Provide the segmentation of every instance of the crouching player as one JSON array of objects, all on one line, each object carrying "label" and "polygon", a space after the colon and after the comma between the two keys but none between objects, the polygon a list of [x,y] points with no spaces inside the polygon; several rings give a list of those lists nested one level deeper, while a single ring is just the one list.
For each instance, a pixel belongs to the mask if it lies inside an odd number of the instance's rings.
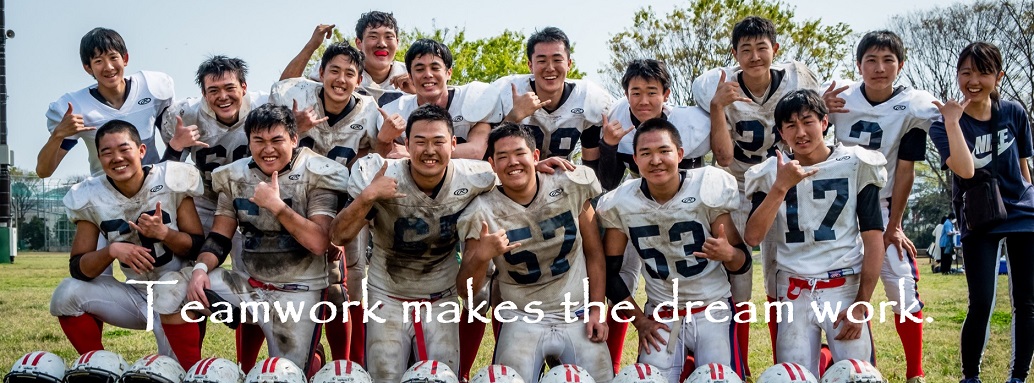
[{"label": "crouching player", "polygon": [[[603,226],[608,278],[607,295],[614,302],[632,302],[633,323],[640,335],[639,362],[659,367],[670,383],[678,383],[687,351],[693,351],[698,365],[717,363],[733,366],[738,375],[743,376],[744,361],[740,359],[732,311],[731,288],[727,273],[744,274],[751,266],[750,250],[742,244],[729,213],[738,209],[739,199],[735,180],[730,174],[713,167],[684,170],[678,169],[685,153],[677,127],[662,118],[653,118],[638,125],[633,139],[634,159],[643,178],[628,181],[600,199],[599,208]],[[620,272],[625,250],[629,241],[643,261],[647,296],[646,315],[635,304]],[[686,306],[657,309],[660,304],[673,301],[701,303]],[[672,295],[674,283],[678,283],[677,297]]]},{"label": "crouching player", "polygon": [[[346,187],[349,172],[343,165],[318,155],[306,148],[297,148],[298,137],[293,112],[285,107],[266,104],[249,113],[244,127],[252,157],[239,160],[216,170],[212,177],[213,188],[219,195],[215,221],[193,268],[166,275],[162,280],[176,280],[178,284],[157,286],[155,310],[177,317],[183,304],[196,301],[216,311],[225,311],[223,305],[210,306],[219,301],[224,301],[248,317],[232,319],[259,323],[266,337],[270,355],[287,358],[299,366],[319,367],[313,355],[321,330],[311,314],[322,315],[312,307],[322,300],[328,281],[329,262],[324,258],[329,242],[327,230],[336,211],[338,194]],[[230,238],[239,229],[245,239],[241,259],[251,278],[219,268],[230,251]],[[275,305],[299,307],[302,315],[291,317],[279,316],[275,310],[267,317],[258,310]]]},{"label": "crouching player", "polygon": [[[145,284],[124,283],[101,273],[116,260],[129,281],[157,281],[163,274],[177,271],[192,259],[203,242],[203,230],[192,199],[203,194],[202,178],[192,165],[168,162],[142,166],[147,149],[134,125],[121,120],[112,120],[98,128],[95,138],[99,161],[106,176],[92,177],[72,187],[64,199],[70,219],[77,225],[71,249],[70,269],[71,277],[62,281],[52,295],[50,309],[52,315],[57,316],[62,329],[79,354],[101,349],[102,322],[129,329],[145,329],[148,322],[147,292]],[[193,344],[200,344],[200,333],[197,324],[172,325],[154,327],[159,353],[177,357],[180,364],[189,367],[200,358],[200,348],[191,348]],[[102,237],[109,245],[97,249],[98,236]]]},{"label": "crouching player", "polygon": [[[513,367],[531,383],[537,383],[545,357],[554,356],[562,362],[585,367],[597,382],[607,382],[614,378],[607,347],[607,326],[605,322],[605,265],[594,212],[590,200],[602,192],[593,170],[583,166],[572,170],[539,175],[534,169],[540,155],[532,132],[525,127],[507,121],[489,133],[487,155],[502,186],[477,197],[459,218],[459,233],[466,243],[456,288],[466,292],[468,279],[473,279],[472,291],[479,291],[485,281],[488,264],[494,260],[499,275],[497,285],[504,303],[495,305],[497,312],[509,304],[512,310],[501,316],[507,322],[501,325],[494,363]],[[568,306],[563,303],[566,296],[585,305],[584,296],[596,304],[575,311],[577,320],[569,322]],[[588,277],[588,293],[582,286]]]},{"label": "crouching player", "polygon": [[[780,100],[775,110],[775,118],[782,140],[794,153],[788,162],[779,150],[777,156],[749,169],[745,176],[747,194],[754,204],[744,237],[748,245],[756,245],[768,236],[777,245],[777,301],[789,303],[793,320],[784,316],[779,322],[775,359],[778,363],[791,362],[804,366],[817,376],[822,333],[825,333],[834,362],[846,359],[862,359],[875,363],[866,307],[880,275],[883,258],[883,222],[879,205],[880,188],[886,183],[885,159],[881,153],[855,146],[827,146],[823,138],[828,126],[827,109],[821,97],[811,89],[790,92]],[[837,313],[820,318],[813,305],[821,311],[826,305]]]}]

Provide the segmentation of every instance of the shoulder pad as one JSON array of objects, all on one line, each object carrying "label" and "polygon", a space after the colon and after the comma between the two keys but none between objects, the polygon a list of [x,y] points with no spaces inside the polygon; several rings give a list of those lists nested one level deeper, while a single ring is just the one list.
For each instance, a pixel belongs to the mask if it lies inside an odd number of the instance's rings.
[{"label": "shoulder pad", "polygon": [[857,181],[860,187],[865,185],[872,184],[882,188],[885,186],[888,178],[886,167],[886,160],[882,153],[857,146],[843,147],[845,149],[842,153],[854,155],[858,159],[857,174]]},{"label": "shoulder pad", "polygon": [[768,193],[774,183],[776,172],[776,167],[777,157],[770,157],[763,162],[750,167],[744,174],[745,184],[745,193],[748,198],[755,193],[759,192]]},{"label": "shoulder pad", "polygon": [[250,104],[252,109],[267,103],[269,98],[270,94],[269,92],[251,91],[247,93],[247,98]]},{"label": "shoulder pad", "polygon": [[[305,161],[306,169],[315,176],[317,180],[316,185],[319,188],[342,191],[346,191],[349,178],[349,171],[347,167],[335,161],[323,156],[317,154],[313,152]],[[306,148],[305,151],[312,151]]]},{"label": "shoulder pad", "polygon": [[570,180],[577,184],[584,185],[590,185],[594,183],[599,182],[595,174],[591,169],[586,166],[582,165],[576,165],[574,170],[564,172]]},{"label": "shoulder pad", "polygon": [[464,93],[461,108],[461,113],[465,121],[497,123],[503,120],[502,107],[498,98],[493,96],[500,93],[492,90],[496,88],[486,83],[475,81],[464,85]]},{"label": "shoulder pad", "polygon": [[859,146],[843,146],[842,150],[855,156],[862,162],[868,165],[875,166],[885,166],[887,163],[885,156],[880,152],[863,148]]},{"label": "shoulder pad", "polygon": [[725,70],[726,76],[726,81],[730,81],[734,76],[739,67],[731,67],[729,68],[714,68],[700,74],[692,83],[692,93],[695,104],[708,108],[715,94],[721,78],[721,72]]},{"label": "shoulder pad", "polygon": [[932,102],[938,100],[931,94],[927,91],[910,88],[906,91],[910,93],[909,101],[910,101],[909,109],[911,114],[915,117],[924,120],[933,121],[942,116],[941,113]]},{"label": "shoulder pad", "polygon": [[796,80],[795,89],[813,89],[821,95],[825,88],[820,89],[820,81],[815,73],[803,62],[794,60],[784,64],[784,68],[790,72],[788,74],[793,76]]},{"label": "shoulder pad", "polygon": [[735,178],[730,173],[711,166],[704,166],[702,170],[700,193],[701,202],[707,206],[712,208],[725,207],[733,203],[738,204],[739,189]]},{"label": "shoulder pad", "polygon": [[268,97],[270,103],[291,107],[293,106],[293,102],[297,101],[299,109],[307,108],[316,104],[317,100],[317,92],[314,90],[323,85],[322,84],[300,77],[298,78],[291,78],[274,83]]},{"label": "shoulder pad", "polygon": [[508,112],[513,108],[513,104],[511,84],[517,84],[519,93],[522,83],[527,81],[533,75],[510,75],[502,77],[492,82],[490,91],[498,94],[500,104],[503,112]]},{"label": "shoulder pad", "polygon": [[[378,154],[372,153],[356,160],[352,166],[348,183],[347,192],[353,197],[358,196],[360,192],[368,186],[382,167],[388,162]],[[391,172],[386,171],[386,175]]]},{"label": "shoulder pad", "polygon": [[585,119],[590,123],[594,125],[602,125],[602,115],[609,113],[612,107],[615,102],[615,98],[605,89],[592,81],[586,80],[575,80],[576,87],[582,87],[585,94],[583,107]]},{"label": "shoulder pad", "polygon": [[408,118],[408,114],[410,114],[414,108],[416,101],[416,96],[414,95],[406,94],[380,107],[385,110],[390,115],[396,113],[401,115],[405,118]]},{"label": "shoulder pad", "polygon": [[455,163],[454,168],[458,171],[457,175],[462,175],[466,181],[471,183],[475,187],[482,189],[488,189],[496,185],[497,181],[497,177],[488,162],[476,160],[462,159],[450,159]]},{"label": "shoulder pad", "polygon": [[[90,204],[91,196],[96,193],[96,187],[91,187],[98,184],[98,177],[90,177],[83,181],[72,186],[68,191],[63,198],[63,202],[66,208],[72,212],[76,212],[86,207]],[[75,214],[70,214],[70,216],[75,216]]]},{"label": "shoulder pad", "polygon": [[185,126],[193,125],[197,123],[198,107],[203,100],[197,97],[192,97],[172,103],[163,115],[161,119],[161,125],[159,131],[164,142],[168,143],[174,137],[177,122],[176,116],[181,117]]},{"label": "shoulder pad", "polygon": [[710,151],[710,143],[709,139],[711,122],[709,114],[705,109],[699,106],[678,106],[670,109],[668,119],[679,131],[686,157],[691,158],[699,157],[704,155]]},{"label": "shoulder pad", "polygon": [[213,171],[211,176],[212,180],[212,187],[214,192],[221,193],[225,191],[229,191],[229,186],[234,176],[235,170],[233,169],[242,167],[246,168],[249,161],[251,161],[251,157],[245,157],[229,164],[218,167]]},{"label": "shoulder pad", "polygon": [[180,193],[184,193],[191,196],[198,196],[204,194],[202,178],[197,168],[192,165],[180,162],[170,161],[166,161],[153,166],[165,166],[164,182],[173,192]]},{"label": "shoulder pad", "polygon": [[168,75],[162,72],[146,71],[140,71],[139,73],[143,78],[150,93],[157,98],[163,100],[169,100],[174,98],[174,83],[172,78]]}]

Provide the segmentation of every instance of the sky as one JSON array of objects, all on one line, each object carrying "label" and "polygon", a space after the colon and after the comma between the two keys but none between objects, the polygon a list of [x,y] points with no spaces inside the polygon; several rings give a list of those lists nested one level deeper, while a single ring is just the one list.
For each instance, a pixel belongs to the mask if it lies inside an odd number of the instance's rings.
[{"label": "sky", "polygon": [[[268,90],[289,60],[294,57],[311,35],[317,23],[335,23],[345,36],[353,35],[355,22],[361,13],[373,10],[367,1],[204,1],[200,0],[152,1],[111,0],[103,3],[65,0],[6,0],[6,27],[17,35],[6,43],[9,145],[14,152],[14,165],[22,169],[35,170],[37,153],[48,139],[45,114],[49,104],[65,93],[78,90],[95,83],[83,69],[77,53],[80,37],[94,27],[103,26],[117,31],[125,38],[130,57],[125,73],[147,70],[166,72],[175,79],[177,100],[201,95],[193,80],[198,64],[211,55],[221,54],[244,59],[250,65],[248,84],[251,90]],[[548,25],[562,28],[577,47],[572,57],[591,79],[600,80],[597,71],[609,58],[606,42],[610,36],[631,26],[633,12],[649,5],[660,15],[687,4],[688,0],[609,0],[585,1],[529,0],[502,2],[482,2],[451,0],[419,1],[379,0],[376,10],[393,12],[403,31],[414,27],[428,31],[434,26],[464,28],[471,39],[496,35],[508,28],[529,34]],[[860,32],[884,27],[891,15],[948,4],[937,0],[874,0],[858,1],[788,0],[799,20],[820,18],[827,23],[843,22]],[[70,151],[52,177],[61,178],[90,173],[85,145],[78,145]]]}]

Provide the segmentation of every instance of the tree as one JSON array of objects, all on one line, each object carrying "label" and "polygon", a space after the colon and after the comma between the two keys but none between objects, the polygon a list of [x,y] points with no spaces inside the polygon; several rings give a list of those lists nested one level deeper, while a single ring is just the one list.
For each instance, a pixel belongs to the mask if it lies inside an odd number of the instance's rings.
[{"label": "tree", "polygon": [[42,193],[44,185],[43,180],[38,177],[35,172],[28,172],[12,166],[11,171],[11,202],[14,218],[16,222],[21,223],[25,221],[27,215],[30,211],[39,209],[41,202],[39,193]]},{"label": "tree", "polygon": [[29,250],[45,250],[48,235],[49,237],[49,229],[46,225],[45,221],[39,216],[34,216],[31,220],[21,225],[18,234],[20,238],[25,244]]},{"label": "tree", "polygon": [[776,60],[799,60],[808,64],[820,78],[831,78],[849,51],[847,40],[852,31],[847,24],[824,25],[820,19],[800,21],[794,21],[794,8],[778,0],[690,0],[687,5],[662,16],[657,15],[651,7],[641,9],[634,14],[632,27],[612,36],[608,44],[611,52],[610,63],[599,72],[608,80],[606,85],[611,92],[623,94],[620,83],[627,61],[643,58],[652,58],[665,61],[672,76],[672,102],[679,105],[692,105],[691,81],[701,73],[712,68],[735,65],[731,52],[731,31],[736,22],[750,15],[758,15],[772,20],[776,25],[780,47]]}]

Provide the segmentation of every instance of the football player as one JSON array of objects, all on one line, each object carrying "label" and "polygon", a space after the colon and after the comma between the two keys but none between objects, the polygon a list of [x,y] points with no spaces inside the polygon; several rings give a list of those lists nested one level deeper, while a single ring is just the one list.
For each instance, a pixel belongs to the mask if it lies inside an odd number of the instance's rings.
[{"label": "football player", "polygon": [[96,128],[113,119],[124,120],[136,127],[144,145],[151,149],[143,160],[143,164],[152,164],[159,161],[154,138],[155,121],[174,100],[174,89],[172,77],[160,72],[143,71],[127,76],[124,71],[129,59],[129,54],[123,39],[116,31],[104,28],[95,28],[82,37],[80,44],[80,56],[84,70],[98,82],[75,92],[67,93],[50,105],[46,114],[50,138],[38,154],[36,172],[42,179],[51,176],[67,153],[82,139],[88,149],[91,174],[95,176],[103,173],[95,142]]},{"label": "football player", "polygon": [[[409,115],[406,127],[406,145],[412,159],[385,159],[372,155],[359,160],[353,167],[348,192],[354,199],[334,220],[330,235],[334,244],[341,245],[354,239],[369,221],[372,234],[373,253],[369,261],[368,302],[382,301],[381,307],[369,309],[384,319],[384,323],[374,320],[366,322],[366,367],[376,383],[394,383],[399,381],[407,367],[412,350],[416,350],[415,360],[435,360],[448,364],[454,371],[459,365],[459,337],[457,321],[438,321],[438,314],[459,306],[454,282],[459,268],[454,252],[459,241],[456,225],[459,215],[474,197],[494,187],[496,178],[487,162],[475,160],[451,159],[457,145],[453,130],[453,117],[442,107],[433,104],[419,107]],[[410,302],[429,302],[431,315],[426,319],[420,309],[410,310]]]},{"label": "football player", "polygon": [[[879,207],[879,193],[887,178],[883,154],[857,146],[826,146],[823,137],[828,126],[827,109],[821,97],[814,90],[796,90],[783,97],[774,111],[783,142],[794,152],[786,159],[781,151],[761,164],[752,167],[745,176],[747,192],[754,204],[744,237],[748,245],[754,246],[769,237],[780,255],[777,259],[778,300],[789,304],[793,321],[784,317],[778,324],[780,334],[793,334],[778,337],[775,356],[778,362],[796,362],[815,374],[819,372],[818,362],[823,332],[834,361],[852,358],[866,360],[875,363],[866,307],[879,277],[885,251],[882,245],[883,222]],[[818,314],[818,309],[836,312],[828,317]]]},{"label": "football player", "polygon": [[[774,107],[782,96],[797,89],[818,89],[818,83],[815,76],[804,63],[794,61],[777,64],[771,63],[780,48],[774,23],[770,20],[751,15],[737,23],[733,28],[731,52],[739,67],[714,69],[693,80],[694,97],[698,105],[708,106],[711,121],[710,144],[716,162],[736,177],[742,197],[739,210],[732,215],[738,230],[743,233],[751,204],[744,195],[743,174],[748,168],[774,155],[778,141],[777,126],[773,118]],[[775,254],[773,246],[764,241],[761,245],[765,290],[769,303],[775,300]],[[738,303],[751,301],[752,274],[732,276],[733,299]],[[739,323],[742,358],[746,360],[749,341],[749,323]],[[775,323],[768,323],[774,350],[777,328]],[[737,312],[748,309],[746,305],[738,305]]]},{"label": "football player", "polygon": [[[600,199],[599,206],[601,220],[605,229],[604,240],[608,274],[607,295],[612,302],[630,302],[634,307],[630,312],[639,335],[639,362],[658,367],[669,382],[679,383],[687,351],[693,351],[698,364],[718,363],[733,366],[742,377],[744,361],[739,358],[736,327],[732,319],[731,289],[727,273],[744,274],[751,268],[750,251],[743,245],[729,214],[738,208],[739,200],[735,187],[735,179],[727,173],[712,167],[681,171],[678,166],[685,156],[679,130],[669,121],[655,117],[639,125],[633,138],[634,158],[643,178],[627,181]],[[647,311],[640,310],[620,272],[628,243],[642,260],[642,269],[646,272]],[[662,303],[676,300],[680,302],[701,302],[701,306],[684,306],[665,309]],[[677,282],[677,296],[671,295]]]},{"label": "football player", "polygon": [[[203,241],[203,230],[192,198],[202,196],[203,186],[200,174],[193,166],[176,162],[142,165],[148,147],[143,143],[135,126],[123,120],[111,120],[96,130],[94,145],[99,149],[98,161],[106,175],[92,177],[72,187],[63,199],[70,217],[77,227],[71,250],[70,269],[71,278],[64,279],[53,292],[49,312],[57,317],[65,335],[79,354],[102,349],[102,323],[130,329],[146,329],[148,322],[147,285],[123,283],[103,271],[117,261],[128,281],[156,281],[165,273],[178,270],[193,258]],[[177,357],[181,365],[190,366],[200,357],[200,330],[197,324],[180,322],[154,328],[160,354]],[[102,237],[108,245],[98,248],[98,236]]]},{"label": "football player", "polygon": [[[529,382],[536,383],[546,357],[555,357],[562,363],[577,364],[586,368],[597,382],[608,382],[614,377],[605,341],[607,337],[606,308],[603,304],[579,308],[575,314],[580,319],[571,323],[562,299],[565,295],[585,297],[583,282],[588,277],[588,298],[597,304],[605,299],[605,268],[598,228],[591,200],[601,193],[601,188],[592,170],[581,165],[572,171],[557,171],[552,174],[539,176],[535,169],[540,153],[535,147],[535,137],[529,128],[506,121],[491,131],[488,140],[488,158],[502,186],[477,197],[459,218],[460,237],[465,241],[463,259],[456,282],[459,291],[466,291],[467,280],[471,278],[473,291],[481,290],[489,263],[494,260],[498,274],[497,285],[502,301],[515,305],[514,322],[502,324],[493,362],[513,367]],[[528,312],[531,307],[544,312],[545,320],[536,320],[536,315]]]},{"label": "football player", "polygon": [[[502,116],[498,100],[491,92],[492,87],[488,84],[477,82],[456,86],[448,86],[452,74],[453,56],[447,46],[437,41],[429,39],[419,39],[410,45],[406,53],[405,62],[415,89],[415,95],[406,95],[384,106],[388,114],[399,113],[405,120],[418,107],[428,104],[434,104],[447,110],[454,120],[454,136],[457,141],[455,157],[460,158],[482,160],[486,151],[488,134],[490,130],[489,124],[501,122]],[[396,140],[404,133],[403,127],[397,125],[394,129],[382,129],[379,133],[379,141]],[[406,147],[397,144],[389,157],[407,157]]]},{"label": "football player", "polygon": [[[922,366],[923,317],[921,301],[917,289],[919,277],[915,246],[905,235],[902,228],[904,212],[915,177],[914,162],[925,160],[927,133],[931,125],[941,114],[933,104],[934,97],[927,92],[904,86],[893,85],[905,62],[905,49],[900,38],[891,31],[874,31],[866,34],[859,43],[856,52],[856,65],[862,76],[863,82],[837,88],[835,83],[831,84],[824,97],[837,140],[846,145],[856,145],[881,152],[888,161],[886,166],[889,177],[879,196],[882,218],[886,225],[883,237],[883,246],[886,250],[881,276],[885,291],[890,301],[895,302],[895,327],[904,347],[907,364],[906,377],[909,383],[921,383],[925,381]],[[910,315],[902,320],[902,312],[907,311]]]},{"label": "football player", "polygon": [[[215,220],[193,269],[187,268],[165,276],[162,280],[175,280],[177,284],[156,286],[155,310],[166,316],[179,317],[181,307],[188,302],[199,302],[206,308],[221,300],[238,309],[243,302],[251,302],[300,307],[305,314],[314,311],[312,307],[323,299],[328,283],[329,262],[325,257],[329,243],[327,229],[336,210],[338,194],[347,186],[348,170],[343,165],[297,145],[298,137],[294,114],[287,107],[265,104],[251,111],[245,121],[244,128],[252,155],[219,168],[212,175],[213,188],[219,194]],[[309,314],[288,318],[261,318],[258,305],[250,307],[248,323],[258,323],[264,332],[271,356],[286,358],[313,373],[321,366],[313,354],[320,337],[320,328]],[[219,267],[230,252],[230,238],[238,229],[242,234],[244,243],[241,260],[248,275],[229,272]]]}]

